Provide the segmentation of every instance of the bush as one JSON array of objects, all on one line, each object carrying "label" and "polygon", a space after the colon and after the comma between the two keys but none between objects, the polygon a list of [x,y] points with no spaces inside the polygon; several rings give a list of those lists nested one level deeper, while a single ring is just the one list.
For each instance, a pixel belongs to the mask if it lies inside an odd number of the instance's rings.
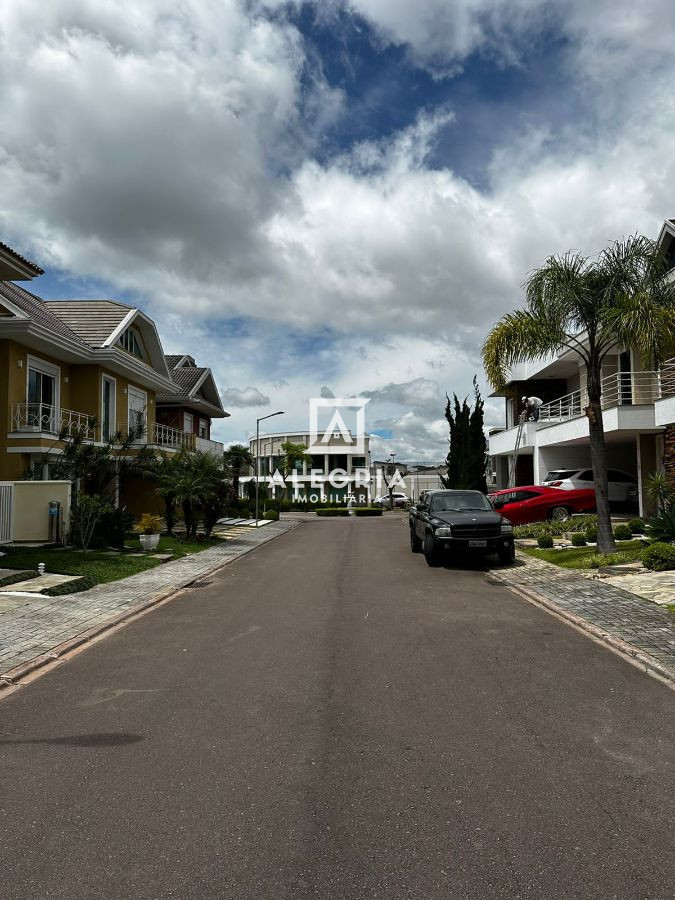
[{"label": "bush", "polygon": [[379,516],[383,516],[383,509],[380,507],[353,507],[354,514],[358,517]]},{"label": "bush", "polygon": [[119,507],[103,515],[97,525],[92,543],[96,546],[110,546],[123,550],[126,536],[133,528],[133,515],[124,507]]},{"label": "bush", "polygon": [[97,585],[96,580],[90,576],[83,576],[79,579],[59,584],[45,590],[41,593],[54,597],[74,593],[85,591]]},{"label": "bush", "polygon": [[675,547],[671,544],[663,542],[656,542],[646,547],[642,554],[642,562],[648,568],[655,571],[662,571],[675,569]]},{"label": "bush", "polygon": [[593,515],[581,515],[575,516],[565,521],[549,521],[539,522],[518,526],[514,530],[514,536],[517,538],[538,538],[543,535],[560,536],[566,532],[574,533],[577,532],[585,532],[588,528],[597,527],[597,516]]},{"label": "bush", "polygon": [[628,524],[632,534],[644,534],[645,530],[645,523],[644,519],[640,518],[633,518]]},{"label": "bush", "polygon": [[279,521],[279,512],[275,509],[269,509],[263,514],[263,519],[269,521]]},{"label": "bush", "polygon": [[101,496],[78,493],[76,502],[72,507],[70,517],[70,538],[71,542],[78,545],[85,552],[89,549],[100,521],[103,516],[113,511],[112,505]]},{"label": "bush", "polygon": [[632,532],[630,527],[626,524],[619,524],[614,530],[614,535],[615,539],[620,540],[630,540],[632,537]]},{"label": "bush", "polygon": [[348,516],[348,509],[343,506],[339,507],[317,508],[315,511],[317,516],[329,517],[342,516]]},{"label": "bush", "polygon": [[544,549],[549,549],[553,548],[553,537],[549,534],[542,534],[537,540],[539,548]]},{"label": "bush", "polygon": [[572,534],[571,541],[572,545],[576,547],[581,547],[586,546],[586,537],[584,533],[579,532]]},{"label": "bush", "polygon": [[136,533],[147,534],[154,534],[161,533],[162,521],[160,517],[156,515],[148,513],[144,513],[141,517],[138,523],[134,526],[134,530]]},{"label": "bush", "polygon": [[645,528],[646,533],[655,541],[667,543],[675,542],[675,504],[669,508],[662,510],[658,515],[649,519]]},{"label": "bush", "polygon": [[585,531],[584,535],[586,542],[591,543],[597,543],[597,526],[589,526]]}]

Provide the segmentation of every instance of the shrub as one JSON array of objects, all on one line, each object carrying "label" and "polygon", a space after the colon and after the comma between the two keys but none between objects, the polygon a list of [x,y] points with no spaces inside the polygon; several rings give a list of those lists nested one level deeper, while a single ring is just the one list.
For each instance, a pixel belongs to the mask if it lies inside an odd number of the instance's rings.
[{"label": "shrub", "polygon": [[586,530],[584,534],[586,542],[593,543],[597,543],[597,526],[589,526]]},{"label": "shrub", "polygon": [[661,542],[656,542],[646,547],[642,554],[642,562],[648,568],[655,571],[662,571],[675,569],[675,548],[672,544]]},{"label": "shrub", "polygon": [[650,518],[646,525],[645,530],[649,537],[658,542],[670,543],[675,542],[675,504],[668,509],[664,509],[656,516]]},{"label": "shrub", "polygon": [[124,507],[120,507],[104,514],[101,518],[95,531],[93,543],[102,546],[111,546],[123,550],[126,536],[133,528],[133,515]]},{"label": "shrub", "polygon": [[564,532],[584,532],[589,528],[597,526],[597,516],[592,515],[574,516],[565,521],[552,521],[550,520],[518,526],[514,529],[514,536],[517,538],[538,538],[543,535],[561,536]]},{"label": "shrub", "polygon": [[586,540],[585,533],[580,532],[572,533],[571,542],[573,546],[578,547],[586,546]]},{"label": "shrub", "polygon": [[43,591],[43,594],[54,597],[74,593],[85,591],[97,585],[96,580],[90,576],[83,576],[76,580],[65,582],[54,586]]},{"label": "shrub", "polygon": [[539,548],[544,549],[549,549],[553,548],[553,537],[549,534],[542,534],[537,540]]},{"label": "shrub", "polygon": [[344,516],[348,516],[348,509],[342,505],[341,507],[337,507],[319,508],[316,509],[316,515],[326,517]]},{"label": "shrub", "polygon": [[354,507],[353,509],[354,513],[357,517],[382,516],[383,514],[383,509],[380,507]]},{"label": "shrub", "polygon": [[614,530],[614,535],[615,539],[620,540],[630,540],[632,537],[632,532],[630,527],[626,524],[619,524]]},{"label": "shrub", "polygon": [[77,502],[72,506],[70,518],[71,542],[78,544],[85,553],[88,549],[102,516],[113,511],[112,505],[101,496],[78,493]]},{"label": "shrub", "polygon": [[638,517],[631,520],[628,524],[632,534],[643,534],[645,531],[645,523],[644,519]]},{"label": "shrub", "polygon": [[279,512],[275,509],[269,509],[264,513],[263,518],[264,520],[273,521],[279,521]]},{"label": "shrub", "polygon": [[162,522],[161,518],[155,514],[145,513],[141,517],[138,523],[134,527],[134,532],[145,534],[156,534],[161,532]]}]

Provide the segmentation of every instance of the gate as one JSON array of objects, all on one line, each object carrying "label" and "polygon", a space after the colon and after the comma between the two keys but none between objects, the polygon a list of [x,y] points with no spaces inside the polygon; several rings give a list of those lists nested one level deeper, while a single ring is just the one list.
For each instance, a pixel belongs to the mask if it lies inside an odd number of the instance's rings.
[{"label": "gate", "polygon": [[13,495],[13,483],[9,482],[0,482],[0,544],[12,542],[12,517]]}]

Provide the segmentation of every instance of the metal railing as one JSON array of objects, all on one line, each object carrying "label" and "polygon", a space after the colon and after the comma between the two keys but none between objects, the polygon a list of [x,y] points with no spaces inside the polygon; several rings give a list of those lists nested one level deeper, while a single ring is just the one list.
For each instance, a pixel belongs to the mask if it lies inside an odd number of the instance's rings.
[{"label": "metal railing", "polygon": [[95,441],[100,440],[101,428],[95,416],[46,404],[22,402],[11,404],[9,428],[10,432],[34,432],[53,435],[66,434],[72,436],[78,434],[89,440]]},{"label": "metal railing", "polygon": [[157,446],[166,449],[178,449],[195,450],[195,435],[163,424],[155,423],[153,430],[153,443]]},{"label": "metal railing", "polygon": [[[652,404],[662,396],[662,373],[655,371],[646,371],[642,372],[623,372],[609,375],[602,379],[602,409],[624,405]],[[541,406],[539,410],[539,422],[553,424],[582,416],[589,402],[587,390],[584,389],[572,392]],[[672,376],[675,382],[675,364]]]}]

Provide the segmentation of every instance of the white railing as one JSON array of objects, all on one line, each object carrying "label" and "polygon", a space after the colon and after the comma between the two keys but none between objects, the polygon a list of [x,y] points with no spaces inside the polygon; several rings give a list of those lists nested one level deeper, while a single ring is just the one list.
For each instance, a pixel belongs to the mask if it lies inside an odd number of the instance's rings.
[{"label": "white railing", "polygon": [[157,423],[155,423],[153,433],[153,443],[158,446],[165,449],[182,449],[193,450],[195,446],[194,435],[175,428]]},{"label": "white railing", "polygon": [[196,444],[195,449],[200,452],[219,457],[223,455],[224,449],[223,443],[200,437],[201,436],[196,436],[195,440]]},{"label": "white railing", "polygon": [[[602,409],[625,405],[652,404],[662,396],[662,374],[655,371],[645,371],[643,372],[626,372],[609,375],[602,379]],[[582,416],[589,401],[586,389],[572,392],[562,397],[541,406],[539,412],[540,422],[553,424]],[[672,375],[675,381],[675,367]]]},{"label": "white railing", "polygon": [[52,435],[67,434],[71,436],[78,434],[89,440],[95,441],[100,439],[100,427],[95,417],[87,414],[40,403],[15,403],[11,405],[9,428],[9,432],[31,432],[44,433]]}]

